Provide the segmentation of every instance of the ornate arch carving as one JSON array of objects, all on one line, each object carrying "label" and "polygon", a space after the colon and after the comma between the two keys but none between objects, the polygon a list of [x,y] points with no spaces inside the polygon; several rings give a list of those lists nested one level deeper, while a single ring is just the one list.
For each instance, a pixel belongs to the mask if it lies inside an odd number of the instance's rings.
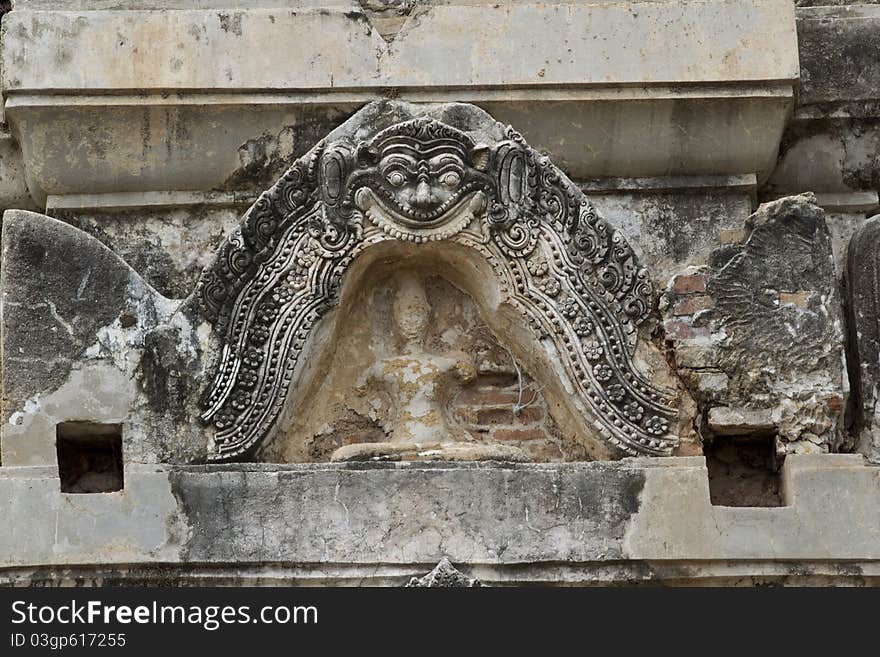
[{"label": "ornate arch carving", "polygon": [[511,128],[498,143],[478,143],[467,132],[424,116],[393,125],[368,139],[341,138],[321,143],[301,159],[247,211],[240,226],[225,240],[214,263],[203,274],[196,294],[223,347],[204,401],[202,419],[216,427],[212,460],[235,460],[259,446],[281,412],[306,340],[320,318],[337,303],[341,284],[351,262],[370,247],[390,239],[420,243],[449,240],[476,250],[490,263],[508,303],[517,309],[539,338],[550,338],[560,353],[566,377],[601,437],[627,454],[668,455],[678,442],[670,432],[677,416],[673,394],[651,384],[633,365],[638,326],[653,308],[654,290],[650,279],[621,233],[604,221],[581,192],[556,166],[533,149]]}]

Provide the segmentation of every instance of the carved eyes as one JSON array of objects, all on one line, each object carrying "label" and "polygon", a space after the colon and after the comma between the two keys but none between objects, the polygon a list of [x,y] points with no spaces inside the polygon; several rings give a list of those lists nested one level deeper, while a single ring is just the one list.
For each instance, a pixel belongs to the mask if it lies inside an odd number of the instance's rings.
[{"label": "carved eyes", "polygon": [[406,178],[402,172],[398,171],[392,171],[386,175],[386,179],[388,183],[395,187],[400,187],[406,182]]},{"label": "carved eyes", "polygon": [[[457,172],[451,171],[442,175],[439,180],[445,186],[451,188],[457,187],[461,181],[461,177]],[[407,182],[407,178],[401,171],[393,171],[386,174],[386,179],[388,183],[395,187],[399,187],[403,185]]]},{"label": "carved eyes", "polygon": [[451,188],[458,186],[461,181],[461,176],[457,172],[453,171],[449,171],[441,176],[440,181],[444,186]]}]

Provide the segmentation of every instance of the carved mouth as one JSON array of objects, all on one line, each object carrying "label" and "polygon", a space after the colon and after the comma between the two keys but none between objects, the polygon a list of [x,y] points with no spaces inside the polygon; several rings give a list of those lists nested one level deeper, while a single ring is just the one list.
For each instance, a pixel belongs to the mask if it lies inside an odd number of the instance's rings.
[{"label": "carved mouth", "polygon": [[437,219],[433,221],[413,221],[382,202],[372,188],[360,187],[355,194],[355,204],[371,222],[393,237],[419,243],[448,238],[467,227],[476,216],[485,211],[486,205],[486,196],[480,189],[464,195]]},{"label": "carved mouth", "polygon": [[381,187],[377,192],[369,187],[376,199],[388,213],[394,216],[396,220],[405,225],[416,228],[428,228],[442,225],[447,219],[447,215],[455,211],[470,198],[475,190],[473,185],[465,185],[458,190],[444,202],[431,210],[420,210],[411,206],[399,203],[391,192]]}]

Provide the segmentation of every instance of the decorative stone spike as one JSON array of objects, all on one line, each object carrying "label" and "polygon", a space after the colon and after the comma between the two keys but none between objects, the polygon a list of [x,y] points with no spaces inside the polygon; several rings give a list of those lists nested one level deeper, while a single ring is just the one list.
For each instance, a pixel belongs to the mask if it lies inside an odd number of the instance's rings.
[{"label": "decorative stone spike", "polygon": [[406,587],[427,587],[460,588],[481,587],[482,585],[479,580],[467,577],[454,567],[447,557],[443,557],[435,568],[421,578],[415,577],[411,578]]}]

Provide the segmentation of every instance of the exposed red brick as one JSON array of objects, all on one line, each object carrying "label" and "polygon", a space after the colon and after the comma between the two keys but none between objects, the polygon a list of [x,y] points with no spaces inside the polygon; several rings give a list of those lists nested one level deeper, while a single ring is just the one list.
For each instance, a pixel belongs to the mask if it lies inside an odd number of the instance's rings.
[{"label": "exposed red brick", "polygon": [[844,399],[839,396],[831,396],[826,399],[826,402],[828,409],[835,413],[838,413],[842,411],[844,406]]},{"label": "exposed red brick", "polygon": [[523,392],[521,401],[518,389],[478,388],[470,388],[463,391],[458,398],[458,403],[473,406],[497,406],[510,405],[511,407],[519,401],[522,404],[532,403],[536,394],[533,389],[526,389]]},{"label": "exposed red brick", "polygon": [[367,431],[357,432],[347,435],[345,438],[345,444],[355,444],[375,442],[379,441],[383,439],[383,433],[379,430],[371,430]]},{"label": "exposed red brick", "polygon": [[676,294],[685,294],[702,293],[706,291],[707,273],[698,273],[696,274],[680,274],[675,276],[672,283],[672,291]]},{"label": "exposed red brick", "polygon": [[681,299],[675,304],[673,313],[678,316],[695,314],[700,311],[710,309],[714,304],[712,298],[706,295],[700,295],[696,296],[689,296]]},{"label": "exposed red brick", "polygon": [[476,410],[476,423],[484,425],[500,425],[498,424],[508,425],[513,423],[514,417],[512,407],[506,408],[481,408]]},{"label": "exposed red brick", "polygon": [[493,434],[494,439],[501,441],[523,441],[543,439],[548,435],[541,429],[498,429]]},{"label": "exposed red brick", "polygon": [[519,413],[515,415],[516,421],[523,424],[527,424],[539,422],[544,419],[544,409],[539,406],[528,406],[528,407],[520,409]]}]

